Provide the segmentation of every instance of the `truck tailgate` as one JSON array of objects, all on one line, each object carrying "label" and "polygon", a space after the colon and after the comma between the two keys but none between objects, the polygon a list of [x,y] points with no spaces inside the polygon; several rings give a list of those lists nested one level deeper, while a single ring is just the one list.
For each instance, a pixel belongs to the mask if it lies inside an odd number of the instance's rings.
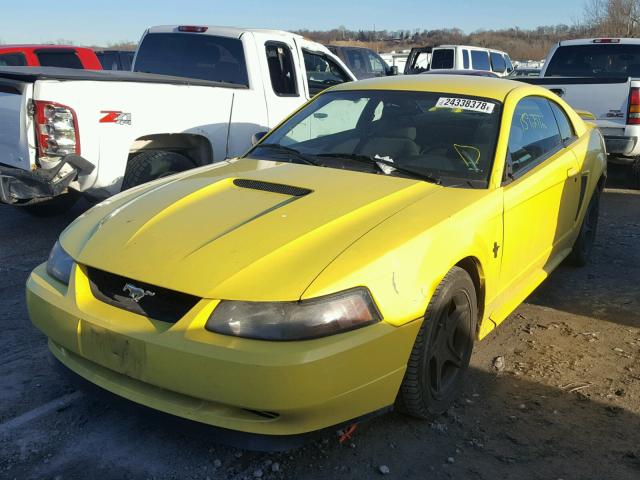
[{"label": "truck tailgate", "polygon": [[590,78],[549,77],[545,78],[523,78],[521,81],[542,86],[549,89],[558,95],[570,105],[576,109],[588,111],[595,116],[597,125],[607,134],[607,129],[618,130],[625,127],[628,111],[628,105],[631,82],[630,78]]},{"label": "truck tailgate", "polygon": [[0,163],[25,170],[30,170],[29,139],[34,137],[28,130],[27,123],[27,100],[32,90],[32,84],[13,80],[0,78]]}]

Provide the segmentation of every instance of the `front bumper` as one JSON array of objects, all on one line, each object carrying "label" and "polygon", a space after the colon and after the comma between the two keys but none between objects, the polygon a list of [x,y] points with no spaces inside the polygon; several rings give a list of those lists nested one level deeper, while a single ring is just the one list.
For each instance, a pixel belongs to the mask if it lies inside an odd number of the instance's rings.
[{"label": "front bumper", "polygon": [[133,401],[164,412],[231,430],[268,435],[295,435],[326,428],[392,405],[405,372],[406,364],[421,322],[415,321],[401,327],[394,327],[384,322],[335,336],[299,342],[270,342],[224,336],[205,331],[204,324],[217,302],[203,299],[176,324],[166,324],[107,305],[92,297],[84,270],[76,266],[68,288],[48,276],[42,264],[31,275],[27,284],[27,303],[32,322],[49,337],[49,348],[59,361],[73,371],[96,385]]},{"label": "front bumper", "polygon": [[632,136],[603,135],[604,137],[607,153],[611,155],[632,155],[638,142],[638,137]]},{"label": "front bumper", "polygon": [[77,179],[79,173],[87,174],[93,172],[95,166],[82,157],[75,155],[66,155],[56,167],[50,170],[41,169],[29,171],[0,164],[0,203],[25,205],[53,198],[65,192],[73,181]]}]

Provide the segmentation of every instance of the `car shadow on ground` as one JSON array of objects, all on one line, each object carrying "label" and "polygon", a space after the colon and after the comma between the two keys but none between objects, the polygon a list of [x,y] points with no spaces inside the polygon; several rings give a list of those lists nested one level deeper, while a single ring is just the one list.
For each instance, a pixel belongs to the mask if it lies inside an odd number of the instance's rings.
[{"label": "car shadow on ground", "polygon": [[[328,477],[361,479],[376,476],[382,464],[390,468],[389,478],[495,478],[532,479],[637,478],[640,473],[640,450],[638,443],[639,417],[614,405],[590,399],[580,392],[571,392],[518,378],[508,371],[493,373],[475,368],[468,373],[465,394],[447,414],[425,421],[390,413],[361,424],[350,439],[341,444],[336,434],[327,433],[313,443],[285,453],[257,453],[219,445],[220,438],[206,426],[155,412],[112,397],[88,393],[75,404],[49,418],[37,433],[32,425],[29,431],[20,433],[21,452],[4,450],[10,459],[20,455],[21,462],[5,462],[7,478],[85,478],[89,473],[96,478],[292,478],[323,479]],[[276,462],[278,472],[271,470]]]},{"label": "car shadow on ground", "polygon": [[608,191],[603,194],[607,198],[602,202],[596,243],[590,263],[585,268],[573,268],[562,264],[526,301],[534,304],[634,327],[640,327],[640,285],[638,281],[640,269],[640,195],[632,193],[614,192]]}]

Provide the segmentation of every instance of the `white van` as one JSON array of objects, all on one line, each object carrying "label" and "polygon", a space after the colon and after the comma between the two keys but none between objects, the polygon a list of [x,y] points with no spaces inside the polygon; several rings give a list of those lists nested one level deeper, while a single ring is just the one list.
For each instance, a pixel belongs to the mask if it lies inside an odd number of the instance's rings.
[{"label": "white van", "polygon": [[502,51],[473,46],[451,45],[441,45],[433,48],[431,56],[430,70],[477,70],[490,71],[501,77],[510,74],[514,69],[512,63],[508,54]]}]

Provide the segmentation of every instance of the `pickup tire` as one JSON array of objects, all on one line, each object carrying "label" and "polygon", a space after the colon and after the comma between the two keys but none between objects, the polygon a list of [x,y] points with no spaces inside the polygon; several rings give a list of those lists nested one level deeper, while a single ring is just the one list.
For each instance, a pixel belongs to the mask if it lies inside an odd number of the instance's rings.
[{"label": "pickup tire", "polygon": [[123,191],[159,178],[165,177],[176,173],[190,169],[195,167],[194,163],[185,156],[175,152],[154,150],[149,150],[141,153],[130,159],[127,165],[121,189]]},{"label": "pickup tire", "polygon": [[70,210],[77,202],[81,195],[80,193],[74,190],[70,190],[66,193],[48,200],[19,207],[24,211],[32,216],[41,217],[48,217],[63,214]]},{"label": "pickup tire", "polygon": [[460,267],[453,267],[445,276],[436,289],[427,309],[407,364],[407,368],[395,405],[401,412],[418,418],[427,419],[444,412],[451,406],[460,393],[465,373],[468,368],[475,338],[478,311],[476,294],[473,282],[468,273]]},{"label": "pickup tire", "polygon": [[634,189],[639,189],[640,191],[640,157],[636,157],[632,165],[632,184]]},{"label": "pickup tire", "polygon": [[600,193],[599,189],[596,189],[593,194],[585,213],[579,234],[567,259],[569,264],[578,267],[582,267],[586,265],[590,259],[594,244],[597,230],[599,213]]}]

